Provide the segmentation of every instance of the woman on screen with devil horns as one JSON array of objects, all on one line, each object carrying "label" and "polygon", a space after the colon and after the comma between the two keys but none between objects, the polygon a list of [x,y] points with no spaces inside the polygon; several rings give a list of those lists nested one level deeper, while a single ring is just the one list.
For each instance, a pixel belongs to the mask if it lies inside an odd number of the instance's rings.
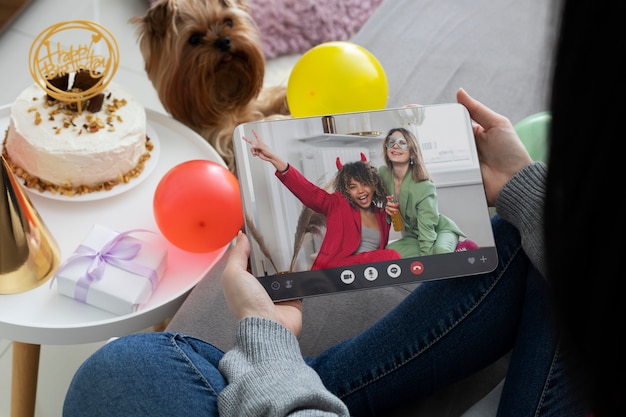
[{"label": "woman on screen with devil horns", "polygon": [[400,259],[400,255],[397,251],[385,248],[389,238],[390,228],[384,207],[387,193],[377,169],[369,164],[363,154],[361,160],[344,164],[337,158],[338,171],[334,181],[334,192],[330,192],[312,183],[297,170],[272,152],[254,130],[255,140],[243,137],[251,146],[252,155],[271,163],[276,169],[276,176],[304,205],[326,217],[326,233],[311,269],[320,269],[389,260]]}]

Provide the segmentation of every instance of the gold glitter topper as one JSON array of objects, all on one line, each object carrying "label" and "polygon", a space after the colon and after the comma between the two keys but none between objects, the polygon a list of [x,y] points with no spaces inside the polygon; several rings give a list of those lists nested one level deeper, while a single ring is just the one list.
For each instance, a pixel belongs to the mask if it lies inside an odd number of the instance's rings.
[{"label": "gold glitter topper", "polygon": [[[80,109],[80,103],[101,93],[112,79],[118,67],[119,61],[119,50],[117,42],[109,30],[96,22],[84,20],[72,20],[54,24],[42,31],[32,43],[29,54],[29,66],[32,77],[51,97],[64,102],[77,103]],[[84,91],[70,90],[66,91],[55,86],[50,81],[56,77],[79,72],[80,71],[89,71],[90,76],[97,80],[91,87]],[[85,43],[77,44],[73,42],[85,39]],[[72,43],[68,45],[69,39]]]}]

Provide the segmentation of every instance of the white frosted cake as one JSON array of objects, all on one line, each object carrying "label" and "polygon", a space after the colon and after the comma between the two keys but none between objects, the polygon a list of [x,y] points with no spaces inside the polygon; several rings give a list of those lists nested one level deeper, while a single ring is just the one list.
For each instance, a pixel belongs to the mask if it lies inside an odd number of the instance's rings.
[{"label": "white frosted cake", "polygon": [[68,195],[73,195],[109,189],[120,183],[125,183],[140,174],[153,146],[146,134],[146,111],[130,93],[119,85],[111,81],[99,95],[81,104],[82,108],[78,110],[76,103],[69,104],[53,99],[37,84],[28,87],[19,95],[11,107],[9,124],[4,141],[3,154],[15,173],[22,178],[27,187]]}]

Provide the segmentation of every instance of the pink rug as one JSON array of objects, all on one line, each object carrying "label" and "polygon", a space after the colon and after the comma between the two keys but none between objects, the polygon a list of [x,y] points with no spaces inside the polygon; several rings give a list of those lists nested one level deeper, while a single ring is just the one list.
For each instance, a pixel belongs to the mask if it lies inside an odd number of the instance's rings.
[{"label": "pink rug", "polygon": [[383,0],[249,0],[253,16],[258,25],[262,40],[262,47],[267,58],[272,58],[287,54],[302,53],[319,44],[326,42],[347,40],[358,31]]}]

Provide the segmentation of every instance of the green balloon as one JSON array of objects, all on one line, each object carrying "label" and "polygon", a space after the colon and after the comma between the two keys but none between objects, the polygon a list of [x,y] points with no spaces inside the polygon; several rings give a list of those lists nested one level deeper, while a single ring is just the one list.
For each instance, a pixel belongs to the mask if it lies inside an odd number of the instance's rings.
[{"label": "green balloon", "polygon": [[513,126],[533,160],[538,161],[547,162],[548,158],[548,144],[549,126],[551,119],[551,114],[547,111],[530,115]]}]

